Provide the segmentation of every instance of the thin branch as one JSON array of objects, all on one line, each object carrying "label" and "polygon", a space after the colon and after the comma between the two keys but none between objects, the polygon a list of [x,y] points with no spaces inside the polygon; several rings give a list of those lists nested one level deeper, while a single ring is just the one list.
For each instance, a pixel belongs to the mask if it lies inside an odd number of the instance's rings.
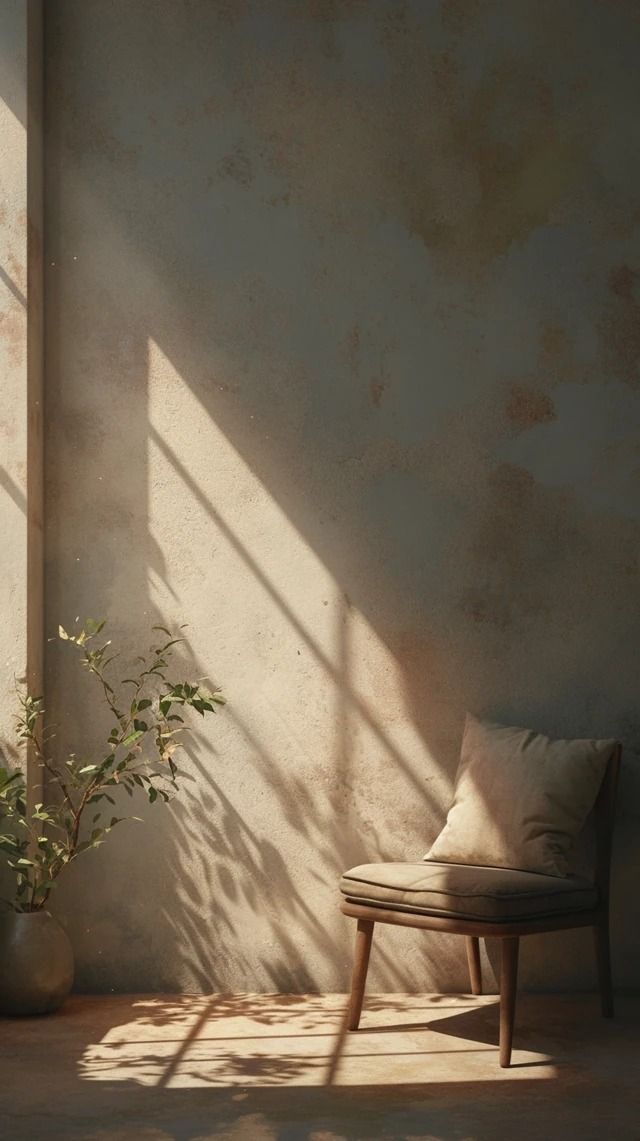
[{"label": "thin branch", "polygon": [[41,763],[46,770],[59,785],[63,793],[65,801],[67,802],[73,815],[74,811],[74,805],[68,787],[59,772],[47,757],[39,740],[35,729],[27,729],[27,735],[26,739],[31,741],[35,747],[37,760]]}]

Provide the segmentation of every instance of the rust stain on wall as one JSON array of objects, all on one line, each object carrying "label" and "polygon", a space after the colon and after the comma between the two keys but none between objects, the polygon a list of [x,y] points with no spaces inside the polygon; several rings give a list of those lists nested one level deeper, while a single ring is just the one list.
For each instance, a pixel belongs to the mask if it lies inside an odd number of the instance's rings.
[{"label": "rust stain on wall", "polygon": [[430,251],[453,262],[457,268],[476,269],[498,257],[553,217],[554,210],[583,179],[589,162],[573,124],[560,118],[550,86],[525,61],[499,55],[485,70],[471,93],[462,77],[458,56],[463,22],[455,6],[449,9],[448,20],[452,32],[450,50],[425,53],[417,24],[412,35],[388,41],[388,51],[396,73],[393,87],[394,107],[402,106],[403,115],[393,124],[397,147],[392,165],[394,202],[403,202],[408,227],[423,240]]},{"label": "rust stain on wall", "polygon": [[4,312],[0,312],[0,339],[5,345],[10,364],[17,367],[21,365],[26,359],[26,319],[24,311],[13,303]]},{"label": "rust stain on wall", "polygon": [[552,220],[555,212],[585,180],[590,164],[578,124],[557,109],[552,89],[529,60],[498,51],[474,80],[469,80],[461,63],[469,31],[458,31],[455,17],[442,46],[431,46],[420,17],[406,5],[381,9],[373,18],[388,66],[374,112],[348,70],[330,77],[303,71],[295,60],[284,60],[277,71],[257,55],[251,61],[252,87],[239,86],[234,95],[262,134],[266,165],[287,183],[287,189],[308,208],[321,209],[330,225],[343,226],[342,204],[354,200],[404,224],[446,269],[473,274],[527,238],[535,228]]},{"label": "rust stain on wall", "polygon": [[639,273],[626,265],[621,265],[612,270],[609,276],[609,289],[612,296],[611,304],[600,320],[599,328],[602,344],[603,363],[620,379],[635,386],[640,380],[640,301],[636,294]]},{"label": "rust stain on wall", "polygon": [[543,321],[541,325],[540,342],[540,349],[543,359],[554,362],[557,358],[566,354],[569,343],[569,338],[567,330],[564,327],[553,322]]},{"label": "rust stain on wall", "polygon": [[525,430],[541,423],[547,423],[553,421],[556,415],[553,401],[548,394],[534,388],[515,384],[511,386],[506,408],[506,416],[519,430]]},{"label": "rust stain on wall", "polygon": [[472,586],[464,591],[460,600],[460,608],[463,614],[475,624],[492,626],[500,630],[507,630],[511,623],[510,603],[506,596],[503,592],[496,592],[486,587]]},{"label": "rust stain on wall", "polygon": [[634,285],[638,275],[626,265],[622,265],[611,272],[610,279],[610,290],[618,296],[627,300],[633,299],[633,295]]},{"label": "rust stain on wall", "polygon": [[359,373],[360,361],[361,333],[359,324],[356,322],[350,328],[345,339],[345,350],[349,369],[351,373],[355,374]]},{"label": "rust stain on wall", "polygon": [[221,160],[219,167],[219,173],[224,177],[230,178],[240,186],[247,187],[251,185],[254,176],[252,163],[250,158],[246,152],[242,147],[238,146]]},{"label": "rust stain on wall", "polygon": [[489,487],[496,504],[501,508],[516,512],[522,510],[530,497],[535,484],[533,476],[525,469],[515,464],[509,463],[502,463],[495,468],[489,478]]},{"label": "rust stain on wall", "polygon": [[370,393],[371,401],[374,405],[374,406],[379,408],[381,405],[383,395],[385,391],[385,385],[381,380],[372,379],[370,383]]}]

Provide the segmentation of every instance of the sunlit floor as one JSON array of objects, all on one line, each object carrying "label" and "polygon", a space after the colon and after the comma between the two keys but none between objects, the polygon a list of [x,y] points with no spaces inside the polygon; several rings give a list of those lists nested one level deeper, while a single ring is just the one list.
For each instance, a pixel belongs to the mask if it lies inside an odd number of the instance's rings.
[{"label": "sunlit floor", "polygon": [[411,1141],[483,1141],[541,1139],[640,1141],[640,1000],[620,999],[614,1022],[601,1020],[595,996],[520,996],[513,1068],[501,1071],[497,1057],[497,999],[493,996],[369,996],[359,1033],[343,1033],[344,996],[239,996],[199,997],[73,997],[59,1014],[45,1019],[0,1021],[0,1136],[7,1141],[62,1139],[92,1141],[204,1141],[208,1138],[302,1141],[381,1138]]}]

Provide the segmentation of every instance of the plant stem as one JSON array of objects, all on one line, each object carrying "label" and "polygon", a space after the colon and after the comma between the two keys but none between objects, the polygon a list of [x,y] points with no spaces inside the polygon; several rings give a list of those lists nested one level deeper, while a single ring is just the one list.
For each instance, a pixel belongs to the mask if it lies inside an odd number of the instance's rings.
[{"label": "plant stem", "polygon": [[35,731],[34,730],[29,733],[30,739],[35,747],[37,759],[60,787],[63,793],[64,800],[68,805],[73,815],[75,816],[75,811],[73,802],[67,785],[45,754]]}]

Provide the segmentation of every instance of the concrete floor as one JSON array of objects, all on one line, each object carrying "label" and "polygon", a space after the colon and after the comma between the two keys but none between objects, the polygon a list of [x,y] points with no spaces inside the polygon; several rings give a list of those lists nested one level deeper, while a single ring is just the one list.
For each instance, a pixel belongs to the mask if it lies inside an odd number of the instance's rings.
[{"label": "concrete floor", "polygon": [[36,1020],[3,1020],[0,1026],[0,1136],[6,1141],[78,1141],[205,1141],[210,1138],[256,1141],[331,1141],[378,1138],[412,1141],[573,1141],[640,1141],[640,999],[619,1000],[617,1018],[611,1023],[600,1019],[595,996],[520,996],[513,1068],[505,1072],[497,1066],[497,1005],[495,996],[373,996],[367,999],[361,1032],[346,1035],[341,1028],[345,996],[243,996],[199,997],[72,997],[58,1015]]}]

